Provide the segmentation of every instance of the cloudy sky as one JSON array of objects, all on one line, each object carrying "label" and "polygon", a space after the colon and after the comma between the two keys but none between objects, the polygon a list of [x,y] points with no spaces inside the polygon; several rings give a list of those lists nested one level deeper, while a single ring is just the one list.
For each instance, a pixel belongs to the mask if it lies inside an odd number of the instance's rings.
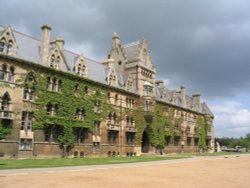
[{"label": "cloudy sky", "polygon": [[105,58],[111,46],[111,38],[114,31],[120,34],[122,43],[132,42],[144,37],[148,40],[153,61],[157,68],[158,79],[164,80],[167,87],[174,90],[181,85],[185,85],[189,95],[197,91],[201,93],[203,100],[207,102],[215,115],[215,131],[216,137],[238,137],[250,132],[250,10],[250,0],[244,0],[161,0],[126,0],[122,1],[112,0],[52,0],[37,1],[33,0],[10,0],[1,2],[0,13],[0,25],[10,25],[14,29],[33,36],[40,38],[40,26],[46,23],[52,27],[54,37],[63,36],[66,43],[66,48],[100,61]]}]

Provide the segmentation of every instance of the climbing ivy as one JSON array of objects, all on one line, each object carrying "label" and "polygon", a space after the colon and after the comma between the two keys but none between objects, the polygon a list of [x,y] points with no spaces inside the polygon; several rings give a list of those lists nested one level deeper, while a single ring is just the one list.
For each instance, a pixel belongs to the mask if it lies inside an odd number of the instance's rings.
[{"label": "climbing ivy", "polygon": [[149,133],[150,141],[152,145],[153,146],[157,149],[161,149],[165,147],[166,142],[165,135],[165,130],[166,118],[163,114],[163,108],[159,104],[155,104],[154,109],[154,110],[152,113],[152,118],[153,116],[152,123],[149,127]]},{"label": "climbing ivy", "polygon": [[[60,74],[50,73],[36,74],[33,72],[29,72],[23,80],[23,87],[33,88],[36,92],[36,98],[35,102],[36,108],[34,111],[34,116],[35,120],[33,124],[33,129],[42,129],[52,124],[54,125],[61,126],[62,128],[58,138],[59,143],[62,147],[65,155],[66,151],[73,147],[74,141],[73,128],[80,127],[89,129],[89,131],[92,131],[94,122],[97,121],[102,121],[107,115],[107,111],[112,109],[111,105],[107,104],[107,91],[93,86],[87,82],[84,82],[80,79],[75,79],[62,76]],[[48,77],[57,79],[61,81],[62,83],[61,91],[56,92],[47,90],[47,84]],[[57,110],[56,115],[52,116],[47,114],[46,107],[49,103],[50,105],[57,106]],[[75,118],[76,112],[78,108],[80,109],[84,109],[84,120],[79,120]]]},{"label": "climbing ivy", "polygon": [[147,123],[144,117],[144,110],[142,106],[140,106],[133,111],[134,117],[135,122],[137,131],[135,135],[135,145],[140,146],[141,144],[142,136],[143,132],[146,127]]},{"label": "climbing ivy", "polygon": [[199,118],[198,116],[198,127],[199,125],[198,130],[198,145],[202,150],[206,148],[207,144],[206,146],[206,129],[207,125],[205,119],[205,118],[200,116]]},{"label": "climbing ivy", "polygon": [[75,136],[74,135],[71,127],[67,126],[65,126],[64,125],[63,130],[58,137],[58,141],[63,150],[63,154],[61,155],[64,157],[68,156],[68,153],[74,145]]},{"label": "climbing ivy", "polygon": [[[33,124],[33,129],[43,129],[52,124],[55,125],[61,126],[61,130],[58,138],[59,144],[63,150],[64,157],[70,149],[74,146],[74,139],[73,128],[80,127],[89,129],[91,132],[95,121],[102,121],[106,118],[109,111],[114,111],[120,113],[121,119],[125,117],[119,108],[117,108],[107,102],[107,95],[108,91],[102,86],[93,84],[81,78],[66,76],[57,71],[45,72],[41,74],[37,74],[31,71],[23,77],[22,86],[35,89],[36,95],[34,115],[35,120]],[[133,115],[135,121],[137,132],[135,135],[135,145],[140,146],[142,138],[143,132],[146,128],[148,132],[149,138],[151,145],[157,149],[161,149],[165,147],[166,141],[166,137],[171,137],[171,141],[173,141],[174,135],[174,127],[181,124],[181,118],[178,119],[174,118],[174,110],[172,107],[169,112],[167,117],[164,113],[164,105],[159,103],[155,103],[153,112],[145,112],[143,108],[143,99],[141,99],[136,109],[132,110],[125,109],[124,113]],[[206,147],[206,129],[209,128],[203,116],[198,119],[199,128],[198,133],[199,141],[198,145],[202,148]],[[61,91],[57,92],[47,90],[47,81],[48,77],[62,81],[62,86]],[[57,105],[58,109],[55,116],[51,116],[47,114],[46,107],[47,104]],[[79,120],[75,118],[77,108],[85,110],[84,120]],[[93,110],[98,104],[100,108],[97,113]],[[1,126],[0,128],[0,137],[1,135]]]},{"label": "climbing ivy", "polygon": [[[165,147],[166,141],[165,137],[169,135],[172,139],[174,135],[174,125],[173,121],[174,121],[171,115],[167,116],[164,115],[163,110],[163,106],[159,104],[156,103],[154,107],[154,111],[152,112],[145,112],[142,106],[144,105],[142,105],[135,110],[134,110],[136,126],[137,128],[137,132],[135,140],[136,145],[140,145],[141,144],[142,136],[144,130],[148,130],[149,138],[151,145],[157,149],[161,149]],[[141,104],[143,104],[142,101]],[[169,128],[167,129],[164,128]]]},{"label": "climbing ivy", "polygon": [[3,121],[5,120],[0,120],[0,140],[5,138],[5,136],[11,133],[11,129],[4,126],[4,122]]}]

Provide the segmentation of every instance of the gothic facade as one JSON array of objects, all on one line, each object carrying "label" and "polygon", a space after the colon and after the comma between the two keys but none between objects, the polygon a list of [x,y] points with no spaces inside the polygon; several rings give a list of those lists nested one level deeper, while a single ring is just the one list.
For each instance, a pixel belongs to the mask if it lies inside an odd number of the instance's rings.
[{"label": "gothic facade", "polygon": [[156,80],[156,69],[151,59],[148,43],[144,38],[138,41],[126,44],[121,44],[119,35],[114,33],[112,39],[112,45],[106,60],[98,62],[90,59],[81,54],[74,53],[64,48],[64,40],[61,36],[51,41],[51,28],[45,24],[41,29],[41,40],[29,36],[13,30],[10,26],[4,27],[0,26],[0,101],[1,105],[0,114],[0,157],[11,158],[29,158],[60,157],[64,151],[71,157],[100,156],[123,156],[140,155],[144,153],[168,153],[197,152],[201,147],[213,151],[214,147],[214,138],[213,115],[206,103],[201,101],[200,94],[196,93],[191,96],[186,95],[185,87],[183,86],[176,90],[170,90],[165,87],[163,81]]}]

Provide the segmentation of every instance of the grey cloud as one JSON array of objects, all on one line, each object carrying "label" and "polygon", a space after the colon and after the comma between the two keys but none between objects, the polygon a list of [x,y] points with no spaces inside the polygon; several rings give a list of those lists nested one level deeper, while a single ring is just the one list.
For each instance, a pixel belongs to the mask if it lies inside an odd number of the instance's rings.
[{"label": "grey cloud", "polygon": [[116,31],[120,34],[123,43],[134,41],[142,37],[146,37],[150,45],[153,61],[156,64],[158,72],[158,78],[163,79],[170,79],[173,85],[177,86],[183,84],[187,86],[189,92],[199,91],[207,97],[218,97],[220,96],[229,97],[237,95],[240,91],[244,93],[250,92],[250,78],[249,74],[250,70],[250,57],[249,53],[250,45],[250,2],[242,0],[234,1],[227,0],[209,1],[200,1],[196,0],[184,1],[165,1],[161,0],[155,1],[130,0],[124,1],[107,0],[107,1],[80,1],[75,0],[67,1],[30,1],[32,0],[21,1],[13,0],[4,2],[0,8],[1,15],[0,20],[0,24],[9,24],[13,27],[24,28],[32,35],[39,37],[40,33],[39,29],[42,24],[48,23],[52,26],[55,34],[65,37],[66,45],[73,46],[82,46],[86,43],[91,43],[95,51],[96,58],[101,58],[106,56],[111,44],[111,37],[113,32]]}]

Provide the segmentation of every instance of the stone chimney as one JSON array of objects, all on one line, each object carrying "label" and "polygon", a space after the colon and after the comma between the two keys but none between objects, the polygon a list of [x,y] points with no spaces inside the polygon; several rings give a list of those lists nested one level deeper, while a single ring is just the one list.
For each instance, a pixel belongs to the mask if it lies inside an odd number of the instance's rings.
[{"label": "stone chimney", "polygon": [[41,34],[41,39],[40,50],[40,54],[42,62],[46,64],[48,60],[49,51],[50,39],[51,27],[47,25],[43,25],[41,28],[42,33]]},{"label": "stone chimney", "polygon": [[61,37],[57,37],[55,41],[56,45],[58,46],[61,51],[65,50],[64,49],[64,45],[65,43],[63,38]]},{"label": "stone chimney", "polygon": [[119,48],[121,46],[120,41],[120,37],[115,31],[112,38],[112,49]]},{"label": "stone chimney", "polygon": [[164,82],[162,80],[158,80],[155,82],[158,87],[160,88],[164,88]]},{"label": "stone chimney", "polygon": [[101,63],[110,68],[114,68],[115,61],[113,60],[115,59],[110,58],[108,59],[107,59],[101,62]]},{"label": "stone chimney", "polygon": [[181,86],[180,89],[181,98],[183,107],[185,108],[186,106],[186,90],[184,86]]},{"label": "stone chimney", "polygon": [[200,94],[198,93],[196,93],[192,95],[193,99],[194,107],[195,110],[200,110],[201,104],[200,98]]}]

